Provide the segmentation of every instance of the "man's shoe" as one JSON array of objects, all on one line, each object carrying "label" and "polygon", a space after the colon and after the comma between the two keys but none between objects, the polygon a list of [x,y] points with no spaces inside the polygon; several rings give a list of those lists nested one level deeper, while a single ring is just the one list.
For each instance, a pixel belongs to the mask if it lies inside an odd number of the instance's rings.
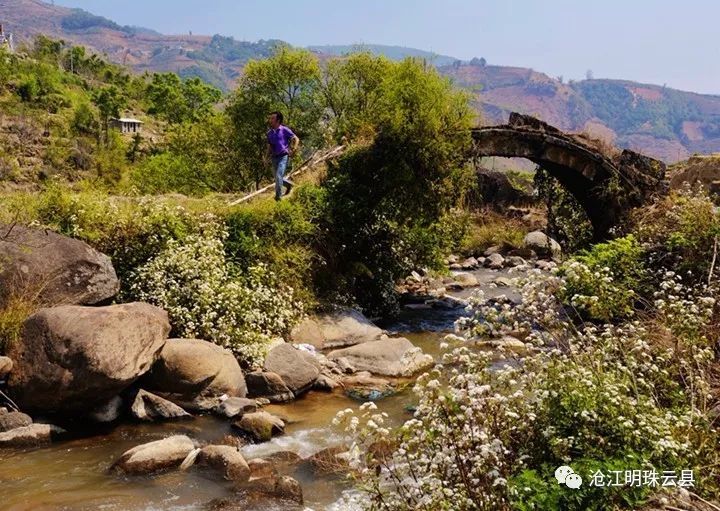
[{"label": "man's shoe", "polygon": [[284,194],[285,195],[287,196],[291,191],[293,187],[293,184],[289,182],[286,182],[285,184],[286,190]]}]

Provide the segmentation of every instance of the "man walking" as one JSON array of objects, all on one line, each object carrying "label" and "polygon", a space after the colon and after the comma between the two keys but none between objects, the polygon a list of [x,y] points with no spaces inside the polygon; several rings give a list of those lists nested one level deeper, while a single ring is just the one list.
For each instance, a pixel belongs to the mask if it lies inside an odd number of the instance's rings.
[{"label": "man walking", "polygon": [[284,177],[287,167],[289,158],[294,154],[300,142],[299,138],[295,135],[291,129],[283,125],[283,114],[277,111],[270,114],[268,120],[268,124],[270,128],[267,133],[268,149],[268,154],[272,160],[275,179],[275,201],[281,200],[283,184],[286,188],[285,195],[289,194],[292,188],[293,184]]}]

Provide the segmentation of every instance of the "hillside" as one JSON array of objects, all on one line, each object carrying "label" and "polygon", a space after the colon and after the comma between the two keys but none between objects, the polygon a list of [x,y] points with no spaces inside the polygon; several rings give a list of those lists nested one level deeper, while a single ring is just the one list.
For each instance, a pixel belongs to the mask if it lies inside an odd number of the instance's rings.
[{"label": "hillside", "polygon": [[379,55],[383,55],[393,60],[401,60],[408,57],[419,58],[425,59],[435,65],[440,66],[450,65],[458,59],[445,55],[441,55],[428,51],[400,46],[365,44],[359,44],[357,45],[317,45],[308,47],[311,51],[334,56],[339,56],[358,51],[369,51],[374,54]]},{"label": "hillside", "polygon": [[84,46],[107,57],[111,61],[129,66],[137,72],[152,71],[173,71],[184,77],[197,76],[222,89],[228,90],[249,59],[268,57],[278,41],[241,42],[229,37],[197,35],[163,35],[146,28],[121,26],[107,19],[81,10],[51,5],[39,0],[0,0],[0,22],[12,33],[18,46],[29,42],[38,34]]},{"label": "hillside", "polygon": [[[511,110],[534,115],[564,130],[585,131],[619,146],[638,150],[671,163],[686,159],[694,153],[720,152],[720,96],[695,94],[659,86],[619,80],[586,80],[567,83],[532,69],[485,64],[484,59],[474,59],[468,64],[452,57],[400,46],[362,45],[363,48],[396,60],[411,56],[428,59],[457,84],[473,93],[476,108],[482,112],[486,123],[503,123]],[[81,45],[105,55],[111,61],[129,66],[137,72],[152,71],[172,71],[184,78],[196,76],[226,91],[232,89],[245,64],[251,59],[268,57],[280,40],[246,42],[219,35],[163,35],[144,28],[121,26],[108,19],[76,9],[54,6],[38,0],[0,0],[0,20],[19,44],[26,43],[39,33]],[[314,46],[309,48],[321,56],[340,55],[358,48],[350,45]]]}]

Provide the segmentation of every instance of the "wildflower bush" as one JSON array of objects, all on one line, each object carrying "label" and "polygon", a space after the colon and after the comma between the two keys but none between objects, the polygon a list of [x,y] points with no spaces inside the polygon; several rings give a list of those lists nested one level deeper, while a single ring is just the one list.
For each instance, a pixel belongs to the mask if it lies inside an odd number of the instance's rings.
[{"label": "wildflower bush", "polygon": [[131,290],[137,298],[161,307],[167,311],[176,336],[206,339],[233,350],[239,358],[251,366],[262,362],[271,339],[287,333],[303,314],[303,305],[295,298],[293,288],[284,286],[264,264],[256,264],[242,274],[226,260],[223,243],[228,233],[218,225],[207,225],[202,233],[189,235],[181,242],[170,240],[166,248],[155,257],[134,272]]},{"label": "wildflower bush", "polygon": [[[718,285],[690,286],[676,272],[663,272],[655,292],[653,306],[644,316],[616,324],[569,324],[558,290],[567,286],[566,275],[545,275],[534,270],[522,283],[522,303],[516,307],[498,299],[488,300],[481,293],[472,300],[471,315],[457,325],[469,339],[494,337],[512,332],[535,350],[520,362],[501,352],[501,361],[465,345],[446,354],[441,365],[418,380],[415,389],[419,402],[413,418],[394,431],[385,426],[386,417],[366,405],[357,415],[345,410],[335,420],[350,435],[353,473],[364,496],[365,509],[489,510],[506,509],[634,509],[662,490],[657,486],[604,486],[614,470],[656,470],[694,470],[694,486],[687,489],[711,499],[720,497],[720,431],[711,411],[718,403],[716,384],[719,373],[713,346],[717,341]],[[557,484],[553,474],[559,465],[570,465],[584,480],[579,490]],[[394,447],[381,452],[375,447],[382,441]]]}]

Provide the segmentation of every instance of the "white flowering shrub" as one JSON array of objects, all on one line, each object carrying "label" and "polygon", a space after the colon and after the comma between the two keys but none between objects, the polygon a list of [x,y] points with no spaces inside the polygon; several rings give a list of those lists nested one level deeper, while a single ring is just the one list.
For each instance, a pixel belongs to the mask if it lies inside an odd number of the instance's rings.
[{"label": "white flowering shrub", "polygon": [[[500,369],[490,356],[463,346],[445,355],[442,365],[419,379],[415,387],[419,402],[413,418],[394,431],[384,427],[384,415],[365,407],[358,416],[346,410],[335,419],[350,434],[356,479],[365,496],[364,508],[385,510],[636,509],[657,487],[599,487],[586,484],[572,491],[554,481],[555,468],[568,464],[585,477],[618,469],[695,470],[695,491],[716,498],[720,495],[720,431],[711,411],[719,402],[711,389],[719,374],[712,344],[717,342],[717,286],[687,287],[675,273],[664,273],[656,294],[656,308],[633,320],[618,324],[569,324],[558,290],[567,285],[564,277],[530,272],[522,287],[523,302],[516,307],[501,299],[487,300],[479,294],[470,306],[472,315],[457,325],[469,338],[494,337],[512,332],[536,347],[536,353],[521,360],[507,358]],[[378,443],[391,443],[392,449],[377,450]]]},{"label": "white flowering shrub", "polygon": [[225,230],[214,224],[208,224],[201,232],[189,235],[181,242],[170,240],[166,249],[156,257],[138,268],[134,274],[131,289],[136,298],[164,308],[168,312],[175,336],[206,339],[233,350],[239,358],[251,365],[260,363],[266,354],[268,344],[273,338],[287,333],[303,314],[302,304],[295,299],[293,289],[285,286],[262,264],[251,267],[242,275],[226,261],[223,242],[227,235]]}]

